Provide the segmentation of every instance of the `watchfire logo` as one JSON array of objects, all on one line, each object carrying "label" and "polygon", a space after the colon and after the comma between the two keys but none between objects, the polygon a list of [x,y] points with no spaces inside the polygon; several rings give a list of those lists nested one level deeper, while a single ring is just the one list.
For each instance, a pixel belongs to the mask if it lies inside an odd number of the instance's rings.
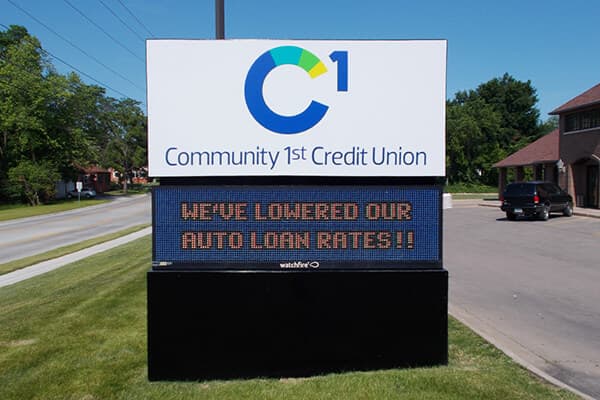
[{"label": "watchfire logo", "polygon": [[[296,134],[307,130],[318,124],[328,111],[329,106],[313,100],[305,110],[297,115],[287,116],[276,113],[266,104],[263,94],[263,88],[266,77],[275,68],[282,65],[292,65],[297,66],[305,70],[311,78],[315,78],[327,72],[326,66],[316,55],[305,49],[295,46],[280,46],[267,51],[257,58],[249,69],[245,82],[245,98],[248,109],[255,120],[266,129],[279,134]],[[348,92],[348,51],[333,51],[329,56],[332,61],[338,63],[337,92]]]},{"label": "watchfire logo", "polygon": [[315,261],[311,262],[303,262],[295,261],[297,262],[280,263],[280,268],[285,269],[308,269],[310,268],[315,269],[319,267],[320,263]]}]

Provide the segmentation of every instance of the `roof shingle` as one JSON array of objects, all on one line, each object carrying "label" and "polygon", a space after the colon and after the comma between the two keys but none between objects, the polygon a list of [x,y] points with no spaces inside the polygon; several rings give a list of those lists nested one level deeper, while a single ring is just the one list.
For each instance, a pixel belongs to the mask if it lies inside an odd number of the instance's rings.
[{"label": "roof shingle", "polygon": [[555,130],[540,138],[495,164],[492,166],[497,168],[522,166],[559,161],[559,130],[555,128]]},{"label": "roof shingle", "polygon": [[549,114],[553,115],[560,114],[565,112],[570,111],[587,106],[595,104],[600,104],[600,83],[595,86],[591,88],[583,93],[570,100],[561,106],[549,113]]}]

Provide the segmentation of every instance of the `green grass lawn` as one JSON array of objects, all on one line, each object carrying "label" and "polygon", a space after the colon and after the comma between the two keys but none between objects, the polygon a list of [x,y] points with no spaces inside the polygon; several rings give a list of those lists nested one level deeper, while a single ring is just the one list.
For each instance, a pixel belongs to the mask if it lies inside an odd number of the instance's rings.
[{"label": "green grass lawn", "polygon": [[104,195],[111,196],[122,196],[137,195],[142,194],[149,193],[150,190],[147,188],[129,188],[126,194],[122,189],[112,190],[104,193]]},{"label": "green grass lawn", "polygon": [[498,195],[494,193],[455,193],[453,194],[452,195],[452,199],[455,200],[474,200],[476,199],[490,201],[494,200],[498,200]]},{"label": "green grass lawn", "polygon": [[497,193],[498,189],[497,187],[477,184],[467,184],[462,183],[458,184],[450,184],[445,186],[445,192],[450,193]]},{"label": "green grass lawn", "polygon": [[157,183],[151,183],[147,184],[137,184],[129,185],[127,193],[123,193],[122,187],[103,193],[106,195],[115,196],[132,195],[149,193],[153,187],[159,186]]},{"label": "green grass lawn", "polygon": [[574,399],[578,397],[543,382],[515,364],[495,348],[451,318],[449,324],[449,365],[440,367],[333,374],[300,379],[261,379],[195,382],[148,382],[146,367],[146,272],[150,267],[151,238],[141,239],[32,279],[0,289],[0,400],[49,399],[160,399],[447,399]]},{"label": "green grass lawn", "polygon": [[42,205],[34,207],[22,204],[0,205],[0,221],[29,217],[60,212],[105,203],[110,200],[104,199],[81,199],[81,201],[73,200],[67,200],[57,201],[51,204]]}]

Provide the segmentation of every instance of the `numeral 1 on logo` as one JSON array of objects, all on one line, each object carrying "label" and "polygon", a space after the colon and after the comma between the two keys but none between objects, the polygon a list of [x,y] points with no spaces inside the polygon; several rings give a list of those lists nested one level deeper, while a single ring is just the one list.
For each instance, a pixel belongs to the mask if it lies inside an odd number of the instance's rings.
[{"label": "numeral 1 on logo", "polygon": [[337,92],[348,92],[348,51],[337,51],[333,51],[329,56],[331,60],[337,64]]}]

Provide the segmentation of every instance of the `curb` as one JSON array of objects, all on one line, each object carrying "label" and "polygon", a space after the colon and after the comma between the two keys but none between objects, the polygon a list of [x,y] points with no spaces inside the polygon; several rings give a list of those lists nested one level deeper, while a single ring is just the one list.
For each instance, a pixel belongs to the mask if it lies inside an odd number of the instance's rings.
[{"label": "curb", "polygon": [[577,395],[586,400],[597,400],[593,397],[588,395],[548,374],[525,359],[528,355],[531,358],[540,358],[523,347],[521,354],[517,354],[518,350],[516,351],[510,349],[511,345],[504,343],[513,340],[505,336],[504,341],[498,338],[503,336],[502,333],[497,331],[492,326],[484,327],[485,323],[478,319],[467,311],[461,308],[448,304],[448,314],[463,324],[497,348],[516,363],[542,379],[562,389],[567,390]]},{"label": "curb", "polygon": [[575,211],[574,210],[573,215],[587,217],[596,218],[600,218],[600,215],[589,213],[588,213],[584,211]]},{"label": "curb", "polygon": [[[600,218],[600,213],[596,212],[590,212],[576,208],[573,212],[573,215],[585,217],[596,218]],[[500,205],[498,204],[490,204],[480,203],[478,205],[483,207],[487,207],[498,208],[499,210]]]},{"label": "curb", "polygon": [[56,258],[41,262],[0,276],[0,288],[14,284],[59,268],[71,263],[78,261],[85,258],[113,248],[150,234],[152,231],[152,227],[148,227],[129,234],[85,249]]}]

